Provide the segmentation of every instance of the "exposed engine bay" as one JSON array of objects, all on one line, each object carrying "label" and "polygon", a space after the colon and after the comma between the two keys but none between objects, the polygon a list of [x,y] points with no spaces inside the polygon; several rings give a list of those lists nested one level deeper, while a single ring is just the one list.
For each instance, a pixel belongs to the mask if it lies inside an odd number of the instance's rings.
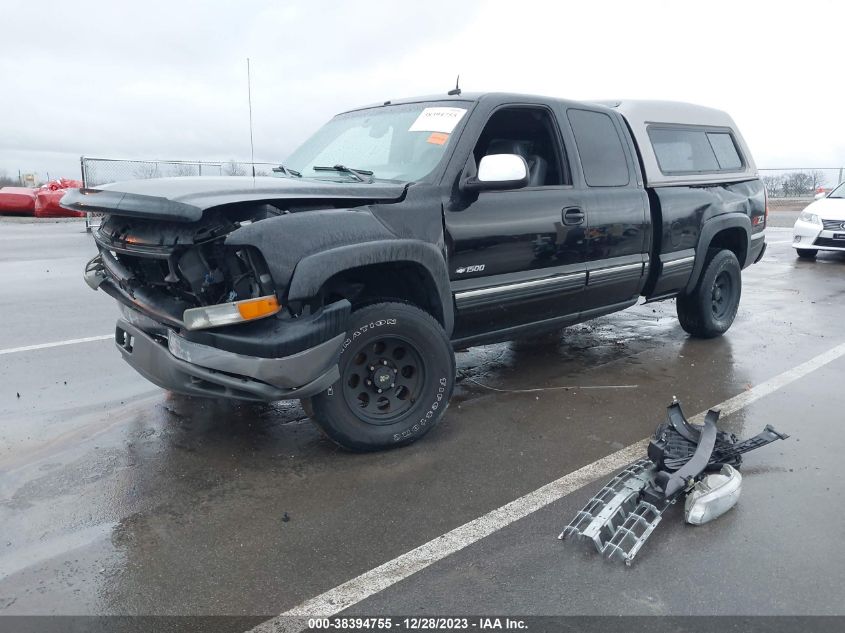
[{"label": "exposed engine bay", "polygon": [[186,223],[108,215],[94,235],[100,254],[86,266],[86,281],[93,287],[99,287],[119,301],[171,326],[181,326],[184,311],[193,308],[240,301],[274,294],[276,289],[264,259],[256,248],[248,246],[230,246],[225,244],[226,237],[238,228],[269,217],[291,212],[268,204],[223,207],[207,211],[199,222]]},{"label": "exposed engine bay", "polygon": [[132,281],[124,290],[130,291],[133,286],[143,286],[160,291],[189,306],[209,305],[260,296],[272,292],[272,280],[261,257],[256,250],[248,247],[230,248],[223,244],[227,235],[242,225],[256,220],[254,208],[243,211],[244,218],[238,218],[218,210],[209,211],[198,224],[171,223],[114,216],[107,217],[94,237],[101,250],[109,251],[116,261],[130,272]]}]

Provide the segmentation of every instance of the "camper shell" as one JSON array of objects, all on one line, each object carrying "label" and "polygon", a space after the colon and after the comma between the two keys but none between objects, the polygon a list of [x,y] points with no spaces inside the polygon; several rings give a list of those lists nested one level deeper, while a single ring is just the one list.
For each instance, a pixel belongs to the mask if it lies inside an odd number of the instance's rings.
[{"label": "camper shell", "polygon": [[[599,101],[622,115],[636,143],[644,173],[646,187],[656,187],[709,184],[752,180],[758,178],[757,168],[745,141],[731,116],[726,112],[712,108],[682,102],[641,100]],[[673,158],[688,161],[687,169],[679,168],[685,166],[661,164],[658,154],[659,148],[663,148],[666,154],[671,154],[671,141],[672,131],[676,137],[703,141],[692,148],[683,146],[687,149],[699,148],[699,156],[688,155],[680,157],[676,151]],[[738,162],[728,163],[724,166],[719,164],[719,150],[725,151],[732,158],[731,149],[735,149]],[[656,137],[658,132],[665,132],[669,139],[663,139],[662,143]],[[722,140],[726,146],[714,147],[715,139]],[[710,164],[695,166],[696,157]],[[727,145],[728,139],[733,146]]]}]

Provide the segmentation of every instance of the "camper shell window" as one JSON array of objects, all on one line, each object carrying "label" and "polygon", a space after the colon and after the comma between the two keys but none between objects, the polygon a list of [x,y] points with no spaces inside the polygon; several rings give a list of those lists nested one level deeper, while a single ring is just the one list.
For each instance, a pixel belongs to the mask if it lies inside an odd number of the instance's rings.
[{"label": "camper shell window", "polygon": [[648,135],[661,172],[665,175],[730,172],[734,172],[743,168],[744,163],[732,134],[729,129],[680,126],[648,125]]}]

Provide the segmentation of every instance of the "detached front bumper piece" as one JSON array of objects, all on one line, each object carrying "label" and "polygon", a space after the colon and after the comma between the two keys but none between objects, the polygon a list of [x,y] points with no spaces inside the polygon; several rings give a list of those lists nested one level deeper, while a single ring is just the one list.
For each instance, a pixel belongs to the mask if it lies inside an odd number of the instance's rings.
[{"label": "detached front bumper piece", "polygon": [[266,358],[244,355],[189,341],[173,330],[167,329],[167,340],[155,334],[150,334],[121,318],[116,325],[116,344],[124,359],[139,373],[158,386],[176,392],[194,396],[230,398],[262,402],[309,397],[326,389],[339,378],[337,361],[345,332],[307,349],[282,358]]},{"label": "detached front bumper piece", "polygon": [[[648,457],[629,465],[598,492],[562,531],[559,538],[590,541],[600,553],[608,558],[621,560],[629,565],[660,522],[666,509],[689,494],[688,517],[691,523],[700,524],[719,516],[735,504],[740,494],[741,478],[736,470],[741,464],[742,454],[788,436],[778,432],[768,424],[759,435],[741,442],[734,435],[717,430],[718,411],[709,410],[702,426],[692,425],[685,418],[676,399],[669,407],[667,421],[658,426],[648,448]],[[704,475],[708,472],[721,471],[719,475]]]}]

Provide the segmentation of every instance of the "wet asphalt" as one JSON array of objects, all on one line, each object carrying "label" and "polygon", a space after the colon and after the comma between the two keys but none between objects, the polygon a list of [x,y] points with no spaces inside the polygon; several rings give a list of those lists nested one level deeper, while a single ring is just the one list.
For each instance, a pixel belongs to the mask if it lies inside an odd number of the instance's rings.
[{"label": "wet asphalt", "polygon": [[[709,341],[690,340],[678,326],[672,302],[644,305],[538,339],[474,348],[458,355],[458,388],[444,420],[423,440],[403,449],[364,456],[343,452],[321,436],[295,401],[258,406],[189,398],[163,392],[133,373],[107,339],[0,355],[0,614],[277,614],[539,487],[651,434],[674,394],[690,415],[718,404],[845,341],[842,322],[845,293],[845,255],[823,255],[815,262],[797,261],[788,243],[792,214],[773,219],[766,258],[743,274],[743,299],[736,322],[726,337]],[[722,427],[746,438],[770,423],[793,437],[748,455],[744,464],[744,492],[737,508],[705,527],[686,527],[678,513],[668,515],[631,568],[605,562],[585,547],[558,542],[557,533],[604,481],[597,481],[351,608],[353,613],[676,614],[843,614],[845,482],[842,477],[845,357],[839,359],[723,420]],[[85,287],[80,271],[95,248],[79,222],[38,224],[0,222],[0,350],[110,334],[118,311],[110,299]]]}]

